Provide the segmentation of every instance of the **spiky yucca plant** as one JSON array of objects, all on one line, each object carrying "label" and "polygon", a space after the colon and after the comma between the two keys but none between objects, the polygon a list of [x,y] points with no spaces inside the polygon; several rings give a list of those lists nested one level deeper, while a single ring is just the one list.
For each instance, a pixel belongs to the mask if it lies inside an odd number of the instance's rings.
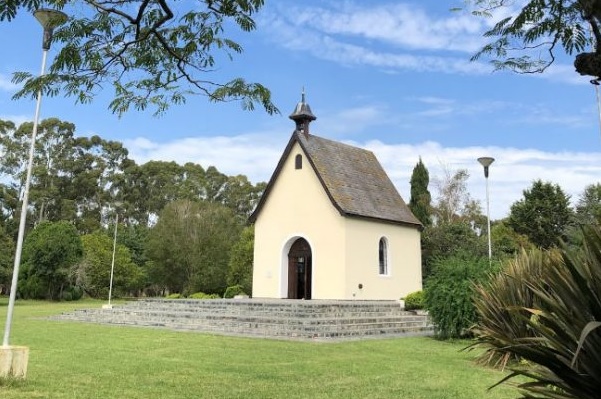
[{"label": "spiky yucca plant", "polygon": [[524,322],[524,317],[531,317],[528,309],[537,307],[538,303],[529,286],[529,282],[542,279],[544,271],[551,267],[552,262],[560,259],[558,252],[545,251],[534,249],[527,252],[523,250],[516,258],[507,262],[501,272],[494,275],[487,281],[475,287],[474,305],[481,320],[472,330],[477,338],[477,346],[488,344],[488,350],[480,357],[480,361],[485,364],[504,369],[511,360],[520,360],[513,354],[503,349],[515,339],[535,336],[533,331]]},{"label": "spiky yucca plant", "polygon": [[507,358],[513,357],[524,361],[511,366],[512,373],[499,383],[520,375],[528,377],[528,382],[518,384],[525,398],[599,398],[601,394],[601,321],[601,231],[598,226],[584,227],[584,246],[578,250],[563,250],[557,253],[545,253],[537,250],[522,254],[501,274],[493,278],[489,283],[479,286],[475,300],[480,319],[479,325],[474,330],[478,344],[488,348],[488,353]]}]

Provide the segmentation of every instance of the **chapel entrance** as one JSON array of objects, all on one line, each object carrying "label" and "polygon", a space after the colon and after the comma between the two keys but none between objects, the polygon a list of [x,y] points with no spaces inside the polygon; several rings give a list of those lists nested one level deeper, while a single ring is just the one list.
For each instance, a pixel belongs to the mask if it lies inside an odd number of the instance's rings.
[{"label": "chapel entrance", "polygon": [[304,238],[299,238],[294,242],[289,251],[288,256],[288,299],[311,299],[312,264],[311,248],[308,242]]}]

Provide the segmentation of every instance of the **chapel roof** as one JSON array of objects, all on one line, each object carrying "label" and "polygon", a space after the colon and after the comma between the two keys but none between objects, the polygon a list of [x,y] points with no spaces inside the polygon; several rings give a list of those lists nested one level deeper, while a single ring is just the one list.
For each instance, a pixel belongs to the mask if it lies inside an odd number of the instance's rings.
[{"label": "chapel roof", "polygon": [[263,206],[278,175],[294,144],[298,143],[305,153],[307,158],[333,205],[343,216],[362,217],[400,224],[411,225],[421,228],[421,223],[412,213],[398,192],[375,156],[371,151],[312,135],[308,135],[296,130],[293,134],[263,195],[256,209],[251,217],[251,222],[255,221]]},{"label": "chapel roof", "polygon": [[344,216],[369,218],[387,222],[422,227],[421,223],[411,212],[375,156],[371,151],[309,134],[309,123],[316,119],[305,100],[304,90],[301,98],[290,118],[296,122],[296,127],[258,204],[250,219],[251,223],[256,220],[295,143],[300,145],[334,207]]}]

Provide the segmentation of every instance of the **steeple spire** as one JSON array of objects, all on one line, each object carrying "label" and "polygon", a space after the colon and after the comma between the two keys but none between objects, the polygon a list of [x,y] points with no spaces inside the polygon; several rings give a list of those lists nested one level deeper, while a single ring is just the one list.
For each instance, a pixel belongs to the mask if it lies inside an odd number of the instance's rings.
[{"label": "steeple spire", "polygon": [[301,101],[296,105],[295,109],[289,118],[295,121],[296,125],[295,131],[301,132],[308,136],[309,134],[309,126],[310,122],[317,119],[315,115],[311,111],[310,106],[306,103],[305,98],[305,91],[303,86]]}]

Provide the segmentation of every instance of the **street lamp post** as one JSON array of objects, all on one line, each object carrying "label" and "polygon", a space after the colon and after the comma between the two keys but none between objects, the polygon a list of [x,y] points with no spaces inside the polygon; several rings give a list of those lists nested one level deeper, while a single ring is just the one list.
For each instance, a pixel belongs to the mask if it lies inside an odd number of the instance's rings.
[{"label": "street lamp post", "polygon": [[[22,204],[15,256],[11,288],[8,308],[2,347],[6,349],[9,345],[9,341],[14,307],[16,296],[20,262],[21,258],[28,203],[29,188],[31,179],[35,146],[35,142],[37,133],[42,94],[41,90],[38,89],[33,128],[31,138],[26,176],[22,200]],[[41,9],[34,12],[35,18],[39,21],[43,28],[43,40],[42,47],[43,51],[41,71],[40,76],[44,76],[45,72],[47,53],[50,48],[54,28],[63,24],[68,20],[67,15],[59,11],[47,9]]]},{"label": "street lamp post", "polygon": [[114,274],[115,258],[117,241],[118,221],[119,220],[118,213],[116,213],[115,220],[115,224],[113,242],[113,246],[112,257],[110,277],[109,288],[108,301],[108,305],[103,305],[103,309],[112,309],[111,299],[112,295],[113,279]]},{"label": "street lamp post", "polygon": [[481,157],[477,160],[484,168],[484,174],[486,182],[486,194],[487,216],[487,225],[488,245],[488,249],[489,265],[491,262],[492,257],[491,236],[490,213],[489,190],[488,178],[489,176],[489,166],[493,163],[495,159],[490,157]]},{"label": "street lamp post", "polygon": [[[14,308],[16,298],[19,269],[21,258],[28,206],[28,197],[33,165],[34,151],[39,119],[42,91],[38,89],[35,112],[24,189],[22,199],[22,203],[16,248],[14,262],[13,273],[2,346],[0,348],[0,377],[8,377],[25,378],[27,369],[29,351],[27,347],[21,346],[10,346],[9,342]],[[44,76],[48,49],[50,49],[54,28],[63,24],[68,20],[67,15],[59,11],[47,9],[41,9],[34,12],[34,16],[43,27],[43,40],[42,45],[43,53],[40,77]]]}]

